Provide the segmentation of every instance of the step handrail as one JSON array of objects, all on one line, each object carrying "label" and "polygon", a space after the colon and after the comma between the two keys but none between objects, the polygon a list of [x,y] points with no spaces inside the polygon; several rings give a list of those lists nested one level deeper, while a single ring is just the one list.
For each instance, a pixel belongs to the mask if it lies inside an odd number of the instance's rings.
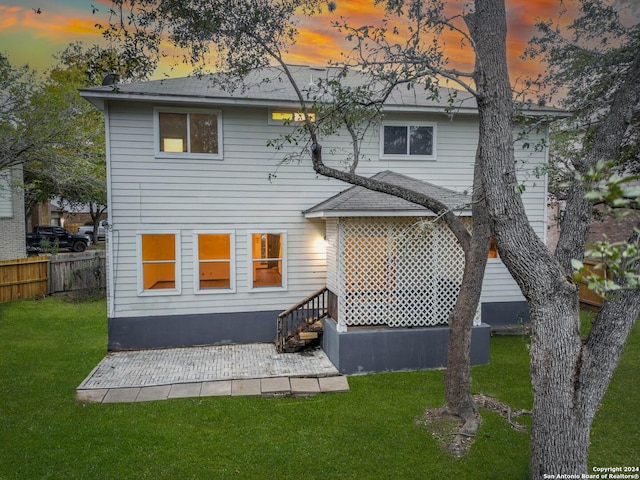
[{"label": "step handrail", "polygon": [[328,315],[328,288],[325,286],[301,300],[278,315],[277,320],[277,331],[276,348],[279,353],[283,353],[286,341],[288,336],[295,332],[297,327],[306,324],[310,319],[319,320]]},{"label": "step handrail", "polygon": [[281,318],[288,315],[294,311],[298,309],[317,297],[329,290],[326,286],[321,288],[315,292],[309,295],[291,307],[279,314],[277,318]]}]

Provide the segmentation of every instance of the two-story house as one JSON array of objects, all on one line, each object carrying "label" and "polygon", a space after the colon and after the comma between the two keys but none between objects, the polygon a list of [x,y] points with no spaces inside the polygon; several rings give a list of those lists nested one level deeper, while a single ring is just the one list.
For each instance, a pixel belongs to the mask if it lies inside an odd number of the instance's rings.
[{"label": "two-story house", "polygon": [[[283,155],[304,147],[294,145],[279,151],[267,144],[291,131],[299,116],[299,104],[289,83],[274,69],[265,69],[250,75],[243,90],[224,89],[203,77],[178,78],[82,89],[81,95],[104,112],[106,121],[109,222],[108,243],[108,326],[110,350],[228,343],[271,342],[276,338],[277,315],[311,294],[327,288],[329,317],[324,318],[323,348],[342,373],[437,367],[446,365],[447,316],[455,301],[464,264],[462,253],[452,234],[430,211],[406,201],[315,175],[307,154],[298,162],[282,163]],[[468,206],[478,134],[477,108],[472,98],[459,100],[454,116],[445,112],[446,103],[428,99],[417,90],[405,90],[393,95],[385,105],[383,123],[370,131],[362,143],[358,173],[379,178],[436,196],[464,217],[470,215]],[[489,325],[516,324],[526,318],[528,306],[501,260],[494,255],[488,261],[479,311],[474,325],[472,352],[473,363],[488,362]],[[516,146],[526,187],[523,196],[530,219],[542,238],[546,230],[546,181],[530,173],[547,160],[544,149],[525,149],[523,139]],[[325,162],[340,168],[352,150],[349,134],[322,138]],[[325,68],[291,67],[300,85],[313,89],[314,80],[331,74]]]}]

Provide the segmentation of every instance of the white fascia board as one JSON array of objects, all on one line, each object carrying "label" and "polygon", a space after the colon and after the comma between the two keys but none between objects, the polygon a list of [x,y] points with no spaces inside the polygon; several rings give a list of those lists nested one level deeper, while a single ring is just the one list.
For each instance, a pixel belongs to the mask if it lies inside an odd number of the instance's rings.
[{"label": "white fascia board", "polygon": [[[106,99],[117,101],[132,101],[158,103],[176,103],[227,105],[257,106],[272,107],[276,106],[286,108],[294,107],[299,107],[299,101],[292,99],[263,99],[220,97],[204,97],[175,95],[142,94],[136,93],[110,92],[81,90],[80,95],[87,100],[97,106],[99,101],[103,101]],[[383,111],[392,112],[444,113],[444,106],[437,106],[387,105],[383,107]],[[457,110],[457,114],[478,114],[477,108],[462,108]]]},{"label": "white fascia board", "polygon": [[86,100],[93,105],[99,110],[103,112],[106,112],[106,100],[102,98],[86,97],[88,96],[82,95],[81,91],[81,96]]},{"label": "white fascia board", "polygon": [[103,92],[98,92],[80,91],[81,96],[97,106],[97,101],[102,101],[106,99],[114,101],[130,101],[156,103],[169,103],[209,105],[233,105],[271,107],[275,105],[288,106],[296,106],[300,103],[290,100],[279,100],[218,97],[199,97],[187,96],[165,95],[145,95],[130,93],[120,93],[106,94]]},{"label": "white fascia board", "polygon": [[[382,107],[382,112],[430,113],[446,113],[454,116],[463,115],[478,115],[478,109],[475,107],[465,107],[457,108],[450,112],[445,112],[445,107],[439,106],[400,105],[386,105]],[[546,116],[553,117],[560,117],[562,118],[570,116],[570,112],[554,110],[527,110],[522,112],[523,116],[538,117],[542,117]]]},{"label": "white fascia board", "polygon": [[[368,210],[356,211],[327,211],[323,210],[318,212],[305,213],[304,215],[306,219],[322,218],[340,218],[347,217],[351,218],[358,217],[435,217],[434,213],[427,210],[423,211],[409,210],[385,211],[372,211]],[[471,216],[471,212],[468,210],[457,212],[461,216]]]},{"label": "white fascia board", "polygon": [[[445,113],[445,106],[430,106],[408,105],[386,105],[382,107],[382,111],[388,113],[388,112],[411,113],[438,113],[442,114]],[[478,112],[477,108],[460,108],[455,110],[454,115],[477,115]]]}]

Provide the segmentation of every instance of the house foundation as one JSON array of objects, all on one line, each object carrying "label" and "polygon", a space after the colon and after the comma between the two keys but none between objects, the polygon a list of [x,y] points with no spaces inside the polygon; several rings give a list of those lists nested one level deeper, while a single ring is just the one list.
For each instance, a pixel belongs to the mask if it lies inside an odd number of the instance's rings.
[{"label": "house foundation", "polygon": [[[367,373],[389,371],[433,369],[446,367],[447,360],[448,326],[401,328],[370,327],[362,328],[351,328],[344,332],[338,331],[338,324],[328,317],[324,320],[323,349],[340,373],[345,374]],[[489,363],[490,326],[483,323],[472,328],[471,357],[471,365],[485,364]]]},{"label": "house foundation", "polygon": [[265,311],[261,312],[247,312],[216,314],[198,314],[108,318],[108,347],[109,351],[157,348],[170,348],[187,346],[253,343],[270,343],[275,341],[276,333],[275,320],[281,311]]}]

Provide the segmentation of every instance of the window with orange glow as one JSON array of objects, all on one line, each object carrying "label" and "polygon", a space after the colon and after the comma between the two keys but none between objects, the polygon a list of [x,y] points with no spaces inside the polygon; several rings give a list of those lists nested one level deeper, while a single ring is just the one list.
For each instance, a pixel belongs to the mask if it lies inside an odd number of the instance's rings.
[{"label": "window with orange glow", "polygon": [[[300,123],[305,121],[305,113],[297,111],[274,111],[276,110],[270,112],[270,121],[274,123],[280,123],[284,124],[291,123]],[[307,112],[306,115],[310,122],[316,122],[316,117],[315,113],[311,112]]]},{"label": "window with orange glow", "polygon": [[490,248],[488,254],[488,258],[497,258],[499,257],[493,234],[490,239]]},{"label": "window with orange glow", "polygon": [[234,235],[230,233],[199,233],[196,235],[197,251],[197,267],[198,277],[196,285],[196,291],[217,290],[232,290],[234,287]]},{"label": "window with orange glow", "polygon": [[251,251],[252,283],[252,288],[275,287],[285,287],[284,267],[285,255],[284,257],[285,241],[285,235],[282,233],[251,233]]},{"label": "window with orange glow", "polygon": [[140,234],[141,284],[141,291],[148,291],[177,290],[177,278],[176,235],[171,233],[154,233],[152,234]]}]

